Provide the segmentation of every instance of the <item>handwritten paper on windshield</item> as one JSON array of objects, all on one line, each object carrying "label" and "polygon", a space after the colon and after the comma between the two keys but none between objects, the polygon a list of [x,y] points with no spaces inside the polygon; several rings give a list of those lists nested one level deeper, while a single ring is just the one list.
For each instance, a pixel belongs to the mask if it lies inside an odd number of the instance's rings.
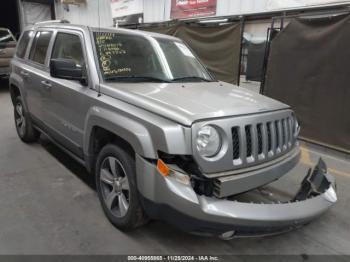
[{"label": "handwritten paper on windshield", "polygon": [[127,67],[118,67],[118,58],[122,56],[127,55],[127,52],[124,48],[122,42],[118,41],[118,37],[116,33],[99,32],[95,32],[94,35],[100,64],[102,72],[105,77],[112,76],[116,76],[122,73],[131,72],[131,68]]}]

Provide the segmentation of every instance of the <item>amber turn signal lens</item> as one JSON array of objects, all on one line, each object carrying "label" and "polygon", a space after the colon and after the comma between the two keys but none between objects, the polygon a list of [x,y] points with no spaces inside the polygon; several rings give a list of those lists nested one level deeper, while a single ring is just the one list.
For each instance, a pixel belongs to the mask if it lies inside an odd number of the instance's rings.
[{"label": "amber turn signal lens", "polygon": [[162,160],[158,159],[157,164],[157,168],[160,173],[164,176],[168,176],[170,174],[170,170],[168,166],[167,168],[167,166]]}]

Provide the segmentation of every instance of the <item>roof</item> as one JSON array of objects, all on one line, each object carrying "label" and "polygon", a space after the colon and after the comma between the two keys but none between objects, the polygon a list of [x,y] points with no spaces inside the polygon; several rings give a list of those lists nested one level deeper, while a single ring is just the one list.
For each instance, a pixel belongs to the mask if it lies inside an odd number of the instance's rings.
[{"label": "roof", "polygon": [[179,40],[178,38],[171,36],[163,34],[152,32],[135,29],[116,28],[110,27],[105,27],[99,28],[95,27],[91,27],[92,30],[95,31],[109,31],[126,34],[135,35],[146,36],[150,36],[158,38],[163,38],[168,39]]},{"label": "roof", "polygon": [[49,28],[60,29],[72,29],[70,30],[78,29],[84,31],[90,31],[88,30],[97,31],[107,31],[126,34],[144,36],[150,36],[160,38],[176,40],[180,40],[178,38],[171,36],[168,35],[151,32],[139,30],[129,29],[120,28],[108,27],[91,27],[84,25],[75,24],[71,24],[65,21],[55,20],[57,21],[48,21],[37,23],[34,25],[26,29]]}]

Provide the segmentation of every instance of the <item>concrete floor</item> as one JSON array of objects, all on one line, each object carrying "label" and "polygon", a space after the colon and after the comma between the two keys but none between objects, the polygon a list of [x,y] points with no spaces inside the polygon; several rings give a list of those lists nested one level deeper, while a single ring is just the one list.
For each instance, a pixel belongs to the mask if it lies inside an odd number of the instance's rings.
[{"label": "concrete floor", "polygon": [[328,212],[312,223],[298,230],[278,236],[252,239],[236,239],[229,241],[223,241],[216,238],[202,237],[187,234],[162,222],[152,222],[148,225],[127,234],[116,229],[105,219],[99,204],[91,176],[80,166],[47,141],[42,140],[39,144],[27,145],[18,140],[13,121],[12,108],[6,82],[1,82],[0,87],[0,245],[0,254],[204,254],[297,254],[301,255],[310,254],[350,254],[350,160],[348,156],[336,153],[317,147],[303,146],[302,157],[302,165],[306,167],[316,162],[319,156],[323,156],[337,180],[339,202]]}]

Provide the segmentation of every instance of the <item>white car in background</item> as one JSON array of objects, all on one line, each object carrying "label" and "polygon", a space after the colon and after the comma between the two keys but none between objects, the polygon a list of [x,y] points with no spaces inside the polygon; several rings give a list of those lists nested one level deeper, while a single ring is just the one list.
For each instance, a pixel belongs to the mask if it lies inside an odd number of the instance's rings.
[{"label": "white car in background", "polygon": [[15,52],[16,47],[17,43],[16,39],[9,29],[0,27],[0,77],[7,77],[10,73],[10,62]]}]

